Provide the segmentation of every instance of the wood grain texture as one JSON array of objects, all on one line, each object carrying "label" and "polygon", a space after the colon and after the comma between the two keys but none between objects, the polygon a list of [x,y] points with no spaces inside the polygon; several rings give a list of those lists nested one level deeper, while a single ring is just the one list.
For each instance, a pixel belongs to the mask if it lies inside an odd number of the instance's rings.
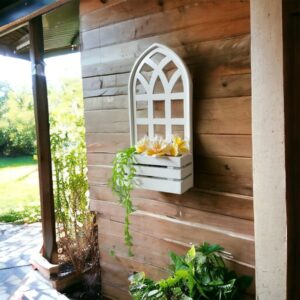
[{"label": "wood grain texture", "polygon": [[[252,152],[251,135],[213,134],[200,134],[194,133],[193,139],[194,143],[194,153],[210,157],[219,156],[252,158]],[[86,139],[88,156],[93,156],[93,160],[95,160],[95,164],[97,164],[97,157],[101,157],[101,153],[115,153],[121,149],[124,149],[130,146],[130,138],[129,133],[86,133]]]},{"label": "wood grain texture", "polygon": [[[210,212],[216,214],[225,215],[248,220],[253,220],[253,206],[252,197],[234,194],[217,192],[206,190],[201,190],[194,188],[182,195],[176,195],[152,191],[148,191],[137,189],[133,191],[133,197],[134,201],[138,201],[140,199],[145,199],[167,203],[176,204],[179,208],[184,207],[190,208],[202,211]],[[90,197],[93,199],[97,199],[105,201],[117,201],[110,188],[106,186],[101,186],[97,183],[96,185],[90,185]]]},{"label": "wood grain texture", "polygon": [[201,172],[195,174],[195,186],[201,189],[203,189],[215,191],[232,193],[251,196],[253,195],[253,183],[252,178],[243,177],[229,176],[219,174],[199,173]]},{"label": "wood grain texture", "polygon": [[185,59],[187,64],[201,64],[203,68],[229,67],[234,68],[249,68],[250,64],[249,58],[250,40],[249,34],[239,36],[230,38],[208,41],[203,41],[192,43],[185,43],[180,41],[176,35],[170,37],[168,33],[163,35],[150,37],[144,39],[131,41],[121,45],[115,45],[87,50],[81,52],[82,70],[83,77],[87,77],[112,74],[117,74],[129,72],[136,58],[145,50],[155,42],[161,43],[171,48],[178,54]]},{"label": "wood grain texture", "polygon": [[[200,244],[205,241],[212,243],[219,243],[223,245],[228,253],[237,261],[243,262],[254,266],[254,256],[252,251],[248,251],[254,249],[254,238],[247,235],[234,235],[221,230],[216,230],[199,223],[185,222],[158,215],[142,212],[135,212],[131,217],[131,230],[134,236],[136,231],[144,235],[168,241],[175,244],[184,245],[188,247],[192,244]],[[106,210],[103,210],[103,213],[99,219],[98,225],[108,234],[113,235],[119,235],[123,238],[123,227],[122,218],[117,216],[112,220],[105,217]],[[116,215],[119,211],[120,215],[123,211],[120,207],[116,205]],[[146,246],[148,243],[142,242]]]},{"label": "wood grain texture", "polygon": [[[193,73],[193,79],[195,83],[193,87],[193,93],[195,97],[204,99],[213,98],[235,97],[242,96],[251,96],[251,79],[249,73],[239,73],[242,71],[249,71],[242,69],[243,70],[236,69],[235,72],[229,69],[227,74],[224,70],[221,74],[217,68],[212,70],[204,70],[201,64],[191,65]],[[120,73],[122,74],[117,74],[84,78],[83,83],[85,101],[91,100],[89,98],[100,97],[96,99],[106,96],[116,96],[127,95],[128,93],[128,85],[129,73]],[[127,100],[123,102],[127,104]]]},{"label": "wood grain texture", "polygon": [[110,7],[121,3],[122,2],[127,1],[125,0],[111,0],[107,1],[93,0],[81,0],[80,3],[80,16],[85,15],[92,12],[96,10],[106,9],[110,8]]},{"label": "wood grain texture", "polygon": [[[194,122],[194,129],[196,133],[205,134],[251,134],[251,97],[233,97],[231,98],[208,99],[198,100],[194,99],[194,109],[193,107],[194,119],[197,123]],[[124,133],[129,132],[129,122],[128,109],[108,109],[106,110],[101,110],[85,111],[86,129],[86,133]]]},{"label": "wood grain texture", "polygon": [[[225,192],[244,195],[253,196],[253,191],[252,186],[253,184],[252,177],[241,177],[237,175],[233,175],[223,174],[223,170],[217,172],[214,164],[209,165],[209,163],[206,165],[207,169],[202,171],[196,160],[194,167],[195,173],[194,186],[201,189],[210,190],[221,192]],[[90,165],[88,169],[88,176],[90,184],[97,185],[107,185],[108,181],[111,176],[111,167],[103,164],[108,161],[112,161],[115,155],[111,154],[107,154],[99,157],[98,165]],[[239,166],[241,172],[243,166]],[[235,163],[238,167],[239,162]]]},{"label": "wood grain texture", "polygon": [[[194,173],[204,173],[208,175],[217,175],[225,177],[230,182],[228,178],[232,178],[243,179],[247,182],[252,182],[252,158],[221,157],[209,157],[195,156],[195,166],[194,168],[197,172]],[[90,164],[89,169],[90,180],[95,181],[102,179],[103,181],[108,180],[111,174],[111,169],[108,173],[105,169],[110,169],[112,168],[111,164],[107,165],[101,164],[94,164]],[[107,173],[107,177],[103,175]],[[113,155],[110,156],[113,158]]]},{"label": "wood grain texture", "polygon": [[194,134],[194,151],[205,156],[217,156],[240,157],[245,157],[252,158],[252,142],[251,135],[235,135],[229,134],[231,135],[221,134]]},{"label": "wood grain texture", "polygon": [[[116,2],[120,2],[115,5],[107,6],[104,5],[93,11],[92,8],[87,8],[87,5],[82,7],[85,11],[90,10],[91,12],[87,14],[81,10],[81,32],[95,28],[100,28],[112,24],[120,23],[123,21],[135,19],[144,16],[148,17],[148,25],[149,28],[144,28],[143,31],[148,30],[149,34],[157,34],[152,26],[156,24],[159,26],[163,25],[168,27],[165,29],[170,32],[170,26],[180,26],[187,24],[189,25],[193,22],[203,23],[220,22],[223,20],[228,20],[232,21],[236,18],[249,18],[250,14],[249,5],[249,1],[240,1],[220,0],[214,1],[192,0],[165,0],[161,2],[154,0],[147,0],[141,4],[140,0],[133,0],[129,1],[114,1]],[[163,12],[166,18],[160,22],[157,20],[156,13]],[[191,11],[194,16],[186,19],[187,11]],[[152,22],[149,18],[153,18],[154,24],[149,24]],[[173,25],[169,25],[169,23],[173,23]]]},{"label": "wood grain texture", "polygon": [[[183,255],[191,245],[189,245],[165,239],[165,240],[154,237],[137,232],[134,232],[135,243],[133,249],[135,254],[133,258],[128,257],[126,248],[124,245],[123,237],[119,235],[114,235],[103,233],[99,233],[99,239],[101,244],[100,249],[103,254],[102,259],[105,266],[109,266],[111,270],[118,271],[118,264],[122,264],[121,269],[123,274],[123,280],[118,281],[119,288],[123,289],[124,291],[128,291],[128,276],[132,274],[133,271],[137,271],[141,264],[145,264],[147,269],[147,265],[153,266],[163,270],[171,262],[168,255],[170,251]],[[254,270],[253,266],[242,264],[224,254],[224,257],[228,266],[239,274],[246,274],[250,276],[254,276]],[[115,250],[116,256],[114,257],[108,256],[111,250]],[[157,269],[154,269],[156,274],[153,276],[163,276],[163,274],[157,273]],[[147,276],[151,276],[152,270],[148,268]],[[254,283],[250,288],[249,292],[254,292]],[[130,264],[132,268],[128,270],[125,266]],[[116,227],[115,230],[122,229],[122,226],[118,226],[121,228]],[[145,244],[150,246],[146,248]],[[122,277],[117,277],[121,279]]]},{"label": "wood grain texture", "polygon": [[193,110],[194,118],[194,129],[197,133],[206,134],[251,134],[251,97],[233,97],[231,98],[208,99],[200,100],[194,99],[194,106]]},{"label": "wood grain texture", "polygon": [[[134,207],[138,211],[142,211],[156,214],[157,215],[167,216],[169,218],[175,219],[188,222],[197,223],[201,220],[201,222],[208,226],[221,230],[225,230],[236,234],[253,235],[253,222],[248,220],[234,218],[222,215],[217,215],[213,213],[200,211],[200,210],[177,205],[178,204],[169,203],[141,198],[133,198]],[[124,216],[124,212],[115,201],[97,200],[91,199],[90,204],[90,209],[104,215],[102,217],[117,221],[123,220]]]},{"label": "wood grain texture", "polygon": [[[90,208],[97,212],[103,293],[109,299],[132,299],[128,294],[128,276],[135,271],[146,271],[148,276],[159,279],[165,276],[165,269],[169,262],[168,252],[184,253],[192,243],[208,242],[221,244],[233,257],[226,256],[226,263],[240,274],[254,275],[254,245],[252,179],[251,92],[250,47],[250,1],[228,0],[146,0],[110,0],[106,3],[94,0],[84,0],[81,4],[82,75],[83,79],[88,167],[88,176],[90,188]],[[131,217],[135,256],[129,259],[123,240],[124,212],[107,184],[111,174],[111,164],[116,152],[129,146],[128,92],[127,88],[129,73],[136,58],[153,43],[158,42],[170,47],[182,57],[190,70],[193,81],[193,115],[194,165],[195,187],[182,195],[176,195],[135,188],[132,194],[133,203],[137,210]],[[157,103],[156,114],[162,113],[164,103]],[[252,299],[256,287],[252,285],[248,299]],[[115,258],[108,255],[112,249],[116,252]],[[139,114],[145,114],[144,107],[140,107]],[[180,112],[176,106],[176,114]]]}]

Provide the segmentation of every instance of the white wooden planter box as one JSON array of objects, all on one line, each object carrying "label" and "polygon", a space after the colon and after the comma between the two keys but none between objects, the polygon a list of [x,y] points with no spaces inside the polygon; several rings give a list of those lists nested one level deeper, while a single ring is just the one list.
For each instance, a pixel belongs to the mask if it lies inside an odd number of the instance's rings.
[{"label": "white wooden planter box", "polygon": [[151,157],[137,154],[135,157],[136,165],[135,163],[136,175],[136,183],[138,187],[157,191],[173,193],[178,194],[182,194],[193,186],[193,174],[192,155],[188,154],[183,156],[175,157]]},{"label": "white wooden planter box", "polygon": [[[180,135],[184,140],[189,142],[190,148],[192,152],[192,89],[190,75],[184,63],[177,54],[167,47],[159,44],[153,44],[138,58],[132,69],[129,80],[129,106],[130,128],[131,145],[134,146],[141,137],[141,132],[149,137],[150,140],[159,135],[170,142],[173,135]],[[160,157],[154,157],[141,154],[135,155],[136,165],[136,183],[138,187],[157,191],[181,194],[193,186],[193,156],[191,151],[191,153],[175,157],[164,156]]]}]

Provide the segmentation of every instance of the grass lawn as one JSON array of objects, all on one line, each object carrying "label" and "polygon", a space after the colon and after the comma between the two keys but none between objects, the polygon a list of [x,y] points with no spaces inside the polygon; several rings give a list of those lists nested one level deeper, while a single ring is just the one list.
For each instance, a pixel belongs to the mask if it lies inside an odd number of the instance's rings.
[{"label": "grass lawn", "polygon": [[39,205],[39,196],[38,173],[38,169],[37,162],[32,159],[32,157],[26,157],[6,158],[0,157],[0,214],[8,211],[12,209],[20,209],[25,206]]}]

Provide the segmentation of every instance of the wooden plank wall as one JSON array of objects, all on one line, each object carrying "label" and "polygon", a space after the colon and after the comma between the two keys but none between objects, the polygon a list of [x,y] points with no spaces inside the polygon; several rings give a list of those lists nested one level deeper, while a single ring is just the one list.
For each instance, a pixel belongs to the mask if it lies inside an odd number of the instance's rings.
[{"label": "wooden plank wall", "polygon": [[[99,238],[103,290],[105,295],[113,299],[130,299],[127,292],[128,284],[127,277],[131,272],[144,270],[149,276],[158,279],[166,274],[164,269],[168,263],[168,251],[183,253],[191,243],[200,243],[204,241],[222,244],[232,256],[227,262],[239,272],[254,275],[254,245],[252,191],[250,52],[250,0],[109,0],[104,3],[98,0],[82,0],[80,8],[81,17],[82,65],[85,105],[86,137],[88,156],[91,209],[98,212]],[[195,188],[181,196],[142,190],[135,190],[133,198],[137,210],[131,218],[134,238],[134,257],[129,258],[123,243],[123,212],[106,184],[111,172],[111,162],[116,151],[129,146],[129,134],[127,84],[130,69],[138,55],[154,42],[163,43],[175,50],[187,63],[192,73],[194,89],[194,140]],[[110,256],[110,249],[115,249],[116,257]]]}]

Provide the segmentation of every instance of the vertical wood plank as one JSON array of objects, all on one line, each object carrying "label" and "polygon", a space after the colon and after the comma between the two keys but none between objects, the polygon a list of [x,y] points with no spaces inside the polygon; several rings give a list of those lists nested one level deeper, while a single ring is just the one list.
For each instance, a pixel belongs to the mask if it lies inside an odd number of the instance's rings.
[{"label": "vertical wood plank", "polygon": [[286,170],[285,151],[284,94],[282,22],[282,0],[252,0],[251,5],[251,58],[252,80],[252,123],[253,145],[253,171],[254,213],[256,269],[256,287],[257,299],[263,300],[276,299],[287,299],[287,233],[286,188]]},{"label": "vertical wood plank", "polygon": [[43,246],[43,256],[51,262],[55,261],[57,250],[55,228],[54,199],[53,194],[51,159],[50,143],[49,122],[49,116],[46,79],[44,73],[44,45],[43,36],[42,17],[38,16],[29,22],[30,50],[30,55],[32,67],[32,78],[35,118],[37,141],[39,180],[40,195],[42,222]]}]

